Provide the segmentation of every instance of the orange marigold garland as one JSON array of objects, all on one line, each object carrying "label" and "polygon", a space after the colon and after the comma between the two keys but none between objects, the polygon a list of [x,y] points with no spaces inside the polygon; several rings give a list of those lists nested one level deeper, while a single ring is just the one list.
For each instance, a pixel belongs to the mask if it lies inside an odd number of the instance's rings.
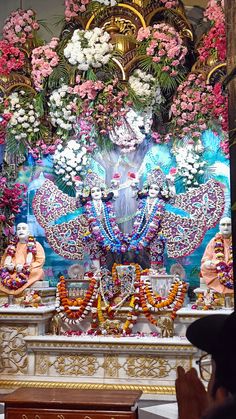
[{"label": "orange marigold garland", "polygon": [[176,312],[182,307],[187,289],[187,284],[183,281],[178,278],[175,279],[171,286],[167,297],[163,298],[158,294],[153,291],[149,278],[145,276],[145,280],[141,277],[140,284],[140,301],[142,310],[147,319],[153,324],[157,326],[158,322],[153,316],[150,312],[155,312],[159,315],[162,310],[172,310],[171,317],[174,320],[176,316]]},{"label": "orange marigold garland", "polygon": [[[64,276],[61,276],[57,288],[57,299],[56,308],[59,313],[63,319],[68,319],[72,322],[79,322],[85,318],[87,314],[91,311],[93,302],[97,295],[97,279],[93,276],[89,277],[90,281],[88,289],[84,298],[83,299],[79,298],[72,300],[68,298],[68,291],[66,287],[66,281]],[[73,310],[69,307],[78,305],[78,310]]]}]

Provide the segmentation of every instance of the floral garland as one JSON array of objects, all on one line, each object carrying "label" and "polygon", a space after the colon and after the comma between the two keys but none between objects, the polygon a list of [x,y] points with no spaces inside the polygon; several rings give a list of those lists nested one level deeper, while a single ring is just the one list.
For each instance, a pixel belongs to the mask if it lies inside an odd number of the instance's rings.
[{"label": "floral garland", "polygon": [[117,224],[111,202],[103,203],[101,200],[101,210],[102,222],[99,215],[92,200],[85,203],[85,208],[91,232],[95,239],[103,249],[116,253],[125,252],[126,250],[126,246],[124,243],[124,237]]},{"label": "floral garland", "polygon": [[229,260],[227,264],[225,261],[224,246],[223,237],[221,233],[217,234],[214,240],[215,242],[214,249],[217,261],[218,261],[216,266],[218,281],[224,286],[229,289],[233,289],[233,264],[232,243],[232,239],[230,239],[229,252],[230,250],[229,256]]},{"label": "floral garland", "polygon": [[[66,287],[66,281],[64,276],[60,276],[60,281],[57,286],[56,309],[57,311],[63,319],[67,319],[79,322],[83,320],[88,314],[91,310],[94,301],[97,296],[97,291],[98,287],[97,284],[97,280],[93,274],[94,273],[88,273],[87,275],[90,281],[88,289],[83,299],[79,298],[71,300],[68,296],[68,291]],[[72,306],[77,307],[78,305],[79,309],[77,310],[72,310],[70,307]],[[60,309],[62,304],[63,310]]]},{"label": "floral garland", "polygon": [[[30,264],[25,263],[21,272],[13,271],[9,271],[7,267],[2,267],[0,270],[0,276],[2,285],[12,290],[16,290],[22,287],[26,283],[27,283],[29,278],[30,272]],[[35,240],[33,236],[29,236],[27,242],[27,254],[31,253],[35,256],[37,251],[36,248],[36,244]],[[14,257],[16,251],[16,247],[19,239],[15,239],[10,241],[9,245],[6,251],[6,256]],[[11,277],[14,272],[16,272],[15,278]]]},{"label": "floral garland", "polygon": [[152,316],[151,311],[160,314],[161,311],[172,309],[171,318],[174,320],[176,316],[176,312],[182,307],[187,289],[187,284],[183,281],[178,278],[175,279],[171,286],[167,297],[162,298],[159,294],[155,294],[153,290],[149,279],[145,275],[145,279],[143,279],[141,274],[140,285],[140,301],[142,310],[144,314],[150,322],[156,326],[158,326],[158,321]]},{"label": "floral garland", "polygon": [[146,213],[147,198],[143,198],[140,202],[136,215],[131,236],[129,245],[128,250],[140,250],[149,245],[153,238],[157,235],[161,228],[161,221],[164,215],[164,206],[158,198],[157,198],[148,219]]},{"label": "floral garland", "polygon": [[8,75],[12,71],[16,71],[20,69],[24,66],[25,58],[24,53],[18,48],[4,40],[0,42],[0,74],[4,75]]}]

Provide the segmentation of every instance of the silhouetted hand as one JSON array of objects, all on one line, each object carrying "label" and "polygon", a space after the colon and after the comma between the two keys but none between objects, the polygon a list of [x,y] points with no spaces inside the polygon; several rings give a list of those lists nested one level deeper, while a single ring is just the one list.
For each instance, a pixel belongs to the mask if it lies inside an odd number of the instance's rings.
[{"label": "silhouetted hand", "polygon": [[202,382],[199,378],[196,369],[192,368],[186,372],[180,365],[177,369],[177,378],[175,383],[176,391],[176,396],[178,405],[179,419],[200,419],[203,413],[205,412],[209,405],[208,400],[207,392]]}]

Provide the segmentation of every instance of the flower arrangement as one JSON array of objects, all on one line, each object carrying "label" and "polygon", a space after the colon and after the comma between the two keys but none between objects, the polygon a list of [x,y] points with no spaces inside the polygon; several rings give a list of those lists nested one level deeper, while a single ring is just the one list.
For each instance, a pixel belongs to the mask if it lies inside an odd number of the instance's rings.
[{"label": "flower arrangement", "polygon": [[19,142],[21,141],[29,143],[38,137],[40,129],[40,117],[39,113],[35,109],[36,101],[27,95],[25,91],[21,90],[22,91],[12,93],[8,98],[8,103],[7,112],[13,114],[8,124],[7,131],[7,136],[13,136]]},{"label": "flower arrangement", "polygon": [[177,31],[171,26],[165,23],[159,23],[146,28],[140,28],[137,35],[137,39],[140,43],[140,53],[148,56],[144,59],[145,67],[147,62],[158,77],[161,87],[165,87],[167,82],[173,79],[172,84],[176,77],[180,75],[183,70],[183,66],[185,62],[185,58],[187,53],[187,48],[185,47],[181,38]]},{"label": "flower arrangement", "polygon": [[[145,138],[145,132],[148,132],[148,129],[145,129],[146,122],[145,119],[145,115],[143,116],[134,111],[131,107],[127,112],[125,116],[124,116],[119,120],[123,123],[119,126],[114,126],[109,132],[109,137],[114,144],[118,145],[123,153],[131,152],[135,150],[137,146],[143,142]],[[149,123],[147,128],[151,129],[150,128],[151,123],[152,119],[149,114]]]},{"label": "flower arrangement", "polygon": [[64,50],[64,55],[71,65],[77,65],[78,70],[86,71],[90,68],[98,68],[108,63],[111,58],[113,49],[113,45],[109,43],[110,37],[108,33],[97,27],[93,28],[95,29],[89,30],[81,30],[79,29],[75,30],[70,41],[68,43]]},{"label": "flower arrangement", "polygon": [[137,68],[130,77],[128,81],[130,86],[133,91],[138,97],[140,101],[151,105],[158,104],[162,103],[163,99],[160,88],[159,84],[156,78],[149,73],[147,73]]},{"label": "flower arrangement", "polygon": [[30,9],[26,10],[20,9],[16,9],[18,10],[12,12],[9,17],[5,22],[3,29],[3,39],[7,40],[10,44],[19,44],[24,45],[28,39],[32,39],[35,35],[35,32],[39,29],[39,25],[36,19],[36,15],[34,11]]},{"label": "flower arrangement", "polygon": [[113,82],[108,84],[104,86],[103,90],[100,91],[96,98],[92,103],[88,99],[83,101],[83,116],[85,116],[87,121],[95,126],[97,133],[101,135],[109,135],[110,131],[116,126],[122,125],[122,119],[126,114],[131,103],[129,99],[129,94],[127,89],[120,86],[116,78]]},{"label": "flower arrangement", "polygon": [[4,75],[8,75],[12,71],[16,71],[20,69],[24,66],[25,58],[24,54],[20,49],[16,47],[12,44],[5,40],[1,40],[3,41],[0,41],[0,74]]},{"label": "flower arrangement", "polygon": [[39,91],[43,90],[45,79],[47,77],[52,73],[54,67],[58,65],[59,61],[59,56],[55,50],[58,44],[59,38],[52,38],[52,40],[46,45],[38,47],[33,49],[31,58],[32,70],[32,76],[34,84],[36,90]]},{"label": "flower arrangement", "polygon": [[20,184],[18,183],[14,183],[9,180],[5,177],[0,176],[0,216],[1,230],[5,236],[13,233],[13,229],[15,217],[20,211],[20,207],[23,201],[23,197],[26,189],[25,185]]},{"label": "flower arrangement", "polygon": [[209,58],[213,59],[217,62],[218,61],[226,61],[226,35],[225,26],[224,22],[219,21],[215,24],[207,33],[204,37],[198,49],[199,57],[200,61],[204,62]]},{"label": "flower arrangement", "polygon": [[[207,163],[201,159],[201,153],[198,153],[197,151],[199,147],[195,147],[195,144],[190,141],[182,147],[177,148],[175,155],[178,169],[178,175],[182,178],[184,185],[188,188],[197,187],[199,186],[201,177],[204,173],[204,168]],[[201,150],[203,152],[203,146]]]},{"label": "flower arrangement", "polygon": [[64,149],[63,148],[62,143],[58,145],[55,152],[53,156],[53,161],[55,173],[60,176],[62,180],[66,183],[67,186],[72,186],[74,181],[74,176],[83,176],[86,171],[86,166],[88,165],[90,157],[85,146],[82,144],[74,140],[70,140]]},{"label": "flower arrangement", "polygon": [[212,87],[206,84],[206,82],[201,74],[190,74],[186,80],[179,85],[171,106],[172,119],[171,124],[171,129],[177,137],[182,138],[188,135],[197,140],[201,135],[202,131],[204,131],[211,120],[213,102]]},{"label": "flower arrangement", "polygon": [[89,0],[65,0],[65,18],[67,22],[71,21],[74,17],[78,16],[78,13],[82,13],[86,11],[86,7],[89,2]]},{"label": "flower arrangement", "polygon": [[73,125],[76,121],[76,114],[78,106],[78,100],[72,89],[67,85],[63,84],[60,88],[53,91],[49,98],[49,103],[48,101],[49,108],[49,112],[50,120],[53,126],[57,128],[56,132],[58,137],[62,139],[67,139],[70,134],[71,130],[73,129]]}]

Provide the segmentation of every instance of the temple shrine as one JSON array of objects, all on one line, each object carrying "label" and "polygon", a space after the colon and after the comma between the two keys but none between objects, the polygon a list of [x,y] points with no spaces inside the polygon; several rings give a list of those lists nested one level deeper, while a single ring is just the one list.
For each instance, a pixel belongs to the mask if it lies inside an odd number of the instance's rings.
[{"label": "temple shrine", "polygon": [[217,313],[231,313],[234,303],[233,256],[231,216],[228,124],[228,99],[226,86],[226,48],[225,15],[222,0],[209,0],[204,9],[191,7],[180,0],[66,0],[60,21],[58,37],[47,34],[47,41],[41,36],[42,24],[36,10],[16,7],[4,20],[0,45],[0,250],[1,254],[0,285],[1,389],[28,387],[91,389],[141,390],[145,399],[174,400],[174,384],[177,366],[192,368],[200,353],[185,338],[186,327],[196,318]]}]

